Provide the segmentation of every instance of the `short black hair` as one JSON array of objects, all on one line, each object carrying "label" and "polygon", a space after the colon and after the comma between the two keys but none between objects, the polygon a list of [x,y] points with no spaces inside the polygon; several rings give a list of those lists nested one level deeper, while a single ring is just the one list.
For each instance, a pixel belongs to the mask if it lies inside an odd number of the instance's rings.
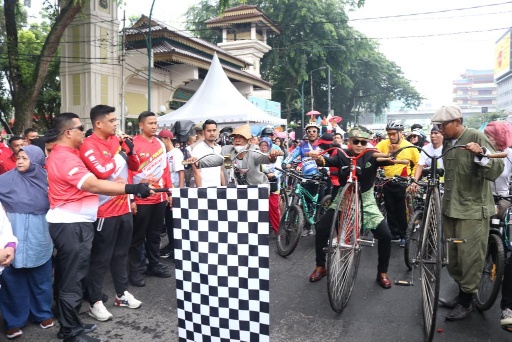
[{"label": "short black hair", "polygon": [[147,118],[152,116],[156,116],[157,115],[153,112],[149,111],[143,111],[143,112],[139,114],[138,118],[138,122],[141,123],[143,121]]},{"label": "short black hair", "polygon": [[340,136],[341,139],[343,139],[343,135],[340,133],[336,133],[335,132],[334,137],[336,136]]},{"label": "short black hair", "polygon": [[72,125],[72,120],[75,119],[79,119],[79,117],[76,113],[66,112],[59,115],[54,118],[54,129],[57,131],[58,135],[67,129]]},{"label": "short black hair", "polygon": [[8,141],[8,145],[10,146],[13,141],[22,140],[24,139],[20,136],[11,136]]},{"label": "short black hair", "polygon": [[205,121],[202,126],[203,130],[204,131],[207,125],[209,125],[213,124],[213,125],[217,126],[217,124],[214,120],[210,119],[209,119]]},{"label": "short black hair", "polygon": [[44,138],[45,143],[51,143],[57,141],[59,135],[59,131],[58,131],[54,128],[52,128],[47,131],[43,138]]},{"label": "short black hair", "polygon": [[26,129],[25,129],[23,133],[23,137],[28,137],[26,136],[30,133],[35,132],[37,133],[38,131],[34,128],[30,127]]},{"label": "short black hair", "polygon": [[114,107],[109,106],[105,105],[97,105],[90,109],[90,117],[93,127],[94,127],[96,121],[103,118],[107,115],[115,112],[116,108]]}]

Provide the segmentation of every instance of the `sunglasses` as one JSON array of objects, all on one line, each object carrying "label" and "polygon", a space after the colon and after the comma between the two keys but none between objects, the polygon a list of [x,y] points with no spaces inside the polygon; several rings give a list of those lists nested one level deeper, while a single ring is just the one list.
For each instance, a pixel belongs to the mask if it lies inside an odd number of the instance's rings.
[{"label": "sunglasses", "polygon": [[318,133],[318,130],[306,130],[307,133]]},{"label": "sunglasses", "polygon": [[357,145],[366,146],[368,142],[369,141],[363,140],[361,140],[353,139],[352,142],[353,145]]},{"label": "sunglasses", "polygon": [[86,131],[85,130],[85,127],[82,125],[78,125],[80,126],[76,126],[65,130],[60,134],[64,134],[67,131],[69,131],[77,129],[81,131],[82,132]]}]

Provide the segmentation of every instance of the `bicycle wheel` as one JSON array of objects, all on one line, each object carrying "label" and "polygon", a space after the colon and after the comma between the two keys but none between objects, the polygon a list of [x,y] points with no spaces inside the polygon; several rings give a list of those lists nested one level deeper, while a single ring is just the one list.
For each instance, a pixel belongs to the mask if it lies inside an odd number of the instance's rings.
[{"label": "bicycle wheel", "polygon": [[338,313],[342,312],[346,306],[351,295],[357,274],[360,257],[360,247],[357,241],[362,226],[361,199],[355,184],[349,183],[343,189],[335,211],[328,244],[327,267],[327,285],[330,304],[333,310]]},{"label": "bicycle wheel", "polygon": [[302,212],[300,208],[296,205],[290,205],[281,219],[277,235],[277,242],[276,240],[278,254],[284,257],[290,255],[294,250],[298,244],[300,239],[304,220]]},{"label": "bicycle wheel", "polygon": [[430,342],[434,337],[440,285],[440,274],[442,266],[442,242],[441,211],[439,191],[437,188],[433,188],[430,194],[429,199],[427,204],[425,224],[423,228],[423,233],[419,263],[422,291],[422,302],[424,326],[427,341]]},{"label": "bicycle wheel", "polygon": [[423,214],[423,210],[417,210],[412,217],[408,225],[406,233],[406,242],[404,250],[404,257],[406,266],[410,269],[412,269],[414,263],[413,260],[417,260],[419,257],[419,253],[421,241],[422,226]]},{"label": "bicycle wheel", "polygon": [[288,196],[286,190],[283,188],[281,188],[279,194],[279,203],[280,213],[280,217],[281,219],[286,210],[289,203],[288,200]]},{"label": "bicycle wheel", "polygon": [[505,261],[505,253],[502,241],[498,235],[494,234],[490,234],[488,240],[488,245],[482,277],[480,283],[478,292],[476,296],[476,306],[479,311],[486,311],[492,307],[498,295],[501,285],[504,273]]},{"label": "bicycle wheel", "polygon": [[320,220],[321,218],[329,208],[332,202],[332,200],[331,195],[327,195],[323,197],[319,203],[318,206],[316,214],[315,223],[316,225]]}]

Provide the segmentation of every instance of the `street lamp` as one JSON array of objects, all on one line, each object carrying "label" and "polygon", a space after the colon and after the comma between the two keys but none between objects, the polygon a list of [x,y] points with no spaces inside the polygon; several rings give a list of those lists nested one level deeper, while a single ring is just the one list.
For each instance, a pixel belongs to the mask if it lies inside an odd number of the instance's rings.
[{"label": "street lamp", "polygon": [[147,45],[148,57],[148,111],[151,111],[151,88],[152,68],[152,22],[151,24],[153,8],[156,0],[153,0],[149,16],[149,28]]},{"label": "street lamp", "polygon": [[133,124],[130,120],[129,122],[128,120],[127,125],[130,130],[130,136],[134,137],[133,136]]},{"label": "street lamp", "polygon": [[[312,73],[315,71],[319,70],[326,69],[326,66],[324,66],[311,70],[308,74],[310,75],[311,81],[311,110],[313,110],[314,99],[313,96],[313,90]],[[304,108],[304,86],[305,80],[303,80],[301,88],[302,111],[302,129],[306,128],[305,127]]]}]

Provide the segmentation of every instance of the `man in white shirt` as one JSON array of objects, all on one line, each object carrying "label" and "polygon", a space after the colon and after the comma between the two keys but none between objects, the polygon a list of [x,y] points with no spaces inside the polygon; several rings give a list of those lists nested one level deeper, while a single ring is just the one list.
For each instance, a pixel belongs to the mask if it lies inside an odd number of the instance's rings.
[{"label": "man in white shirt", "polygon": [[[440,133],[437,125],[434,125],[431,131],[431,137],[430,135],[431,142],[422,148],[431,156],[439,156],[442,154],[443,144],[444,139],[442,134]],[[431,167],[431,159],[423,152],[421,152],[417,168],[414,175],[414,179],[417,181],[422,178],[422,172],[425,167]],[[416,192],[418,185],[414,183],[410,187],[410,191]],[[438,162],[437,168],[444,168],[442,158]]]},{"label": "man in white shirt", "polygon": [[[221,146],[216,143],[218,133],[217,128],[217,123],[213,120],[206,120],[203,124],[204,141],[197,144],[192,150],[192,157],[199,159],[208,154],[216,154],[222,157],[221,152]],[[224,184],[224,175],[221,166],[214,167],[204,168],[198,169],[194,167],[194,176],[197,187],[218,187]]]}]

